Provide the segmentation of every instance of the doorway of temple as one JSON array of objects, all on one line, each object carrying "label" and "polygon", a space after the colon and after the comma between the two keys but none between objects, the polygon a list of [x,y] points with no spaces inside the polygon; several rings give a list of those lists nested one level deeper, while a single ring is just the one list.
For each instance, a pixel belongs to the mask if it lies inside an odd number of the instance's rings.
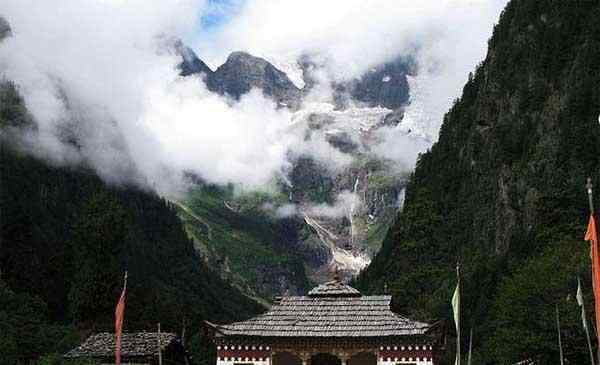
[{"label": "doorway of temple", "polygon": [[273,365],[302,365],[302,362],[300,358],[293,354],[289,352],[278,352],[273,355],[272,361]]},{"label": "doorway of temple", "polygon": [[349,358],[348,363],[348,365],[377,365],[377,358],[375,354],[374,353],[366,352],[363,352],[356,354]]},{"label": "doorway of temple", "polygon": [[337,357],[331,354],[325,353],[318,353],[320,354],[313,355],[311,358],[310,364],[313,365],[341,365],[341,360]]}]

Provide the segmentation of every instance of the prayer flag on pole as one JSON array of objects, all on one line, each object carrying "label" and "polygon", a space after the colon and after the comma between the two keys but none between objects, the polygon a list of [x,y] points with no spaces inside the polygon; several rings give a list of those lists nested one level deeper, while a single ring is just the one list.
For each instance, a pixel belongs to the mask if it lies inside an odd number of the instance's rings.
[{"label": "prayer flag on pole", "polygon": [[460,269],[457,263],[457,285],[454,294],[452,298],[452,306],[454,314],[454,319],[456,328],[457,336],[456,356],[455,365],[460,365],[461,363],[460,349],[461,345],[460,326]]},{"label": "prayer flag on pole", "polygon": [[[588,196],[588,200],[590,212],[590,216],[587,229],[584,240],[590,241],[590,251],[592,266],[592,279],[594,299],[594,309],[596,321],[596,337],[600,344],[600,254],[598,244],[599,245],[595,219],[594,215],[595,211],[593,201],[593,188],[592,179],[588,177],[586,187]],[[600,364],[600,347],[599,345],[597,356]]]},{"label": "prayer flag on pole", "polygon": [[594,297],[595,305],[596,327],[596,337],[600,340],[600,253],[598,247],[598,240],[595,221],[593,214],[590,216],[587,231],[584,239],[590,242],[591,249],[590,250],[592,265],[592,278]]},{"label": "prayer flag on pole", "polygon": [[115,364],[120,365],[121,361],[121,340],[122,330],[124,315],[125,304],[125,300],[127,281],[127,272],[125,272],[123,289],[115,310]]}]

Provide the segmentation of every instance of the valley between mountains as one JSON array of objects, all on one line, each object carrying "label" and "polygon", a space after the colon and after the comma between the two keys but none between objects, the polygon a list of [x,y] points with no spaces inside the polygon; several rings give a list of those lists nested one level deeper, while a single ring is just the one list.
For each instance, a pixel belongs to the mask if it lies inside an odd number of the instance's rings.
[{"label": "valley between mountains", "polygon": [[[122,292],[124,271],[128,273],[125,329],[130,332],[154,330],[156,326],[185,336],[193,365],[215,364],[215,348],[204,330],[205,323],[232,323],[262,314],[278,295],[305,295],[309,289],[338,275],[365,296],[391,294],[391,309],[401,316],[438,325],[447,342],[438,364],[453,364],[456,352],[471,352],[473,365],[556,364],[562,355],[565,364],[587,364],[599,346],[593,341],[589,350],[582,318],[590,323],[595,310],[589,243],[583,239],[591,209],[598,218],[600,174],[600,4],[596,1],[517,0],[404,2],[382,0],[383,7],[364,7],[364,2],[326,1],[304,10],[305,2],[285,2],[299,13],[291,15],[274,2],[252,1],[220,22],[192,19],[202,3],[174,2],[101,1],[82,9],[80,1],[40,2],[26,10],[25,0],[0,2],[0,365],[66,365],[63,355],[93,333],[114,331],[115,302]],[[280,50],[279,54],[238,51],[258,39],[262,50]],[[460,293],[461,313],[457,321],[451,304],[454,292]],[[201,27],[202,36],[193,49],[185,45]],[[590,200],[585,184],[591,177],[594,193]],[[462,323],[463,337],[456,336],[454,321]],[[211,47],[225,54],[209,58]],[[456,263],[460,263],[460,287],[457,283]]]},{"label": "valley between mountains", "polygon": [[318,64],[305,57],[297,63],[296,78],[303,81],[297,86],[286,74],[265,60],[243,52],[232,53],[224,64],[213,71],[190,49],[177,42],[176,50],[182,55],[181,74],[187,77],[201,77],[211,91],[238,100],[253,89],[259,91],[292,114],[289,130],[302,130],[304,140],[309,141],[316,150],[291,156],[287,174],[279,177],[270,191],[244,191],[243,187],[232,185],[224,187],[205,184],[199,179],[192,179],[193,185],[184,198],[176,201],[186,231],[206,262],[220,272],[223,279],[230,281],[251,297],[266,300],[285,293],[302,294],[314,284],[330,280],[334,271],[349,280],[367,267],[378,250],[402,203],[404,190],[411,164],[387,158],[380,150],[390,128],[398,128],[409,142],[424,150],[433,138],[425,131],[403,125],[404,110],[409,103],[409,82],[416,70],[409,60],[399,59],[373,68],[361,77],[342,83],[327,85],[333,92],[333,97],[325,98],[316,94],[314,77],[320,70]]}]

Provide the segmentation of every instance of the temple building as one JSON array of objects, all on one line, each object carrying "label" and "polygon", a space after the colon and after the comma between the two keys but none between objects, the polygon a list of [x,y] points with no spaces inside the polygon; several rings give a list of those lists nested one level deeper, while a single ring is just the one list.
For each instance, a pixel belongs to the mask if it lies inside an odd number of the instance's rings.
[{"label": "temple building", "polygon": [[412,320],[392,312],[390,307],[392,298],[388,295],[364,296],[357,290],[343,283],[337,278],[310,290],[307,296],[282,297],[275,302],[268,312],[245,321],[224,325],[206,323],[217,349],[217,365],[393,365],[398,364],[435,365],[441,342],[440,326]]}]

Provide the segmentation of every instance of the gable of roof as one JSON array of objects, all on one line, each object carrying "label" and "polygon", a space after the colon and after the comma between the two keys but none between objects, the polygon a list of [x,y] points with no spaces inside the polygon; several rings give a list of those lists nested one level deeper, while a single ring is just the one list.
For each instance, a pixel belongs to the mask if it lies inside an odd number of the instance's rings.
[{"label": "gable of roof", "polygon": [[[121,355],[124,357],[141,357],[158,355],[159,334],[156,332],[136,332],[134,333],[123,333],[121,339]],[[114,356],[115,348],[115,337],[114,333],[103,332],[92,335],[82,344],[78,347],[63,355],[68,358],[97,358],[110,357]],[[178,340],[175,333],[166,333],[160,333],[160,345],[162,350]]]}]

